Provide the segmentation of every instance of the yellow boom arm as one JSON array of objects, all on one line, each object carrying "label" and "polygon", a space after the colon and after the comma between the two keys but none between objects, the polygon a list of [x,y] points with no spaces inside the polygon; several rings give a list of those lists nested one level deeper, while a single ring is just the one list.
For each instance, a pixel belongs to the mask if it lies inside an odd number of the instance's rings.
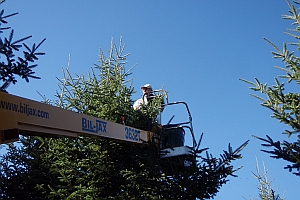
[{"label": "yellow boom arm", "polygon": [[77,137],[78,135],[95,136],[130,142],[140,143],[150,140],[151,132],[141,130],[124,125],[103,120],[98,118],[64,109],[46,104],[1,92],[0,93],[0,144],[16,141],[19,139],[19,134],[55,136]]}]

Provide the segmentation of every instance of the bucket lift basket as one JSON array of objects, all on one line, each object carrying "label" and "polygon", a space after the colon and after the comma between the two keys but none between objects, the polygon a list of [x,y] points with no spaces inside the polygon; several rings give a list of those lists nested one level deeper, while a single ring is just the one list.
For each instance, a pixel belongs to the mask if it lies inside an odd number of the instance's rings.
[{"label": "bucket lift basket", "polygon": [[[196,142],[192,124],[192,119],[190,111],[186,102],[173,102],[171,103],[167,103],[162,106],[181,105],[179,104],[184,105],[187,111],[188,117],[188,121],[186,121],[174,124],[171,124],[171,122],[174,117],[174,114],[172,117],[166,125],[163,125],[162,130],[162,139],[160,144],[161,150],[161,158],[166,158],[182,156],[192,156],[192,151],[196,149],[197,145],[197,142]],[[191,135],[193,143],[192,147],[186,146],[184,145],[185,139],[185,137],[187,130]]]}]

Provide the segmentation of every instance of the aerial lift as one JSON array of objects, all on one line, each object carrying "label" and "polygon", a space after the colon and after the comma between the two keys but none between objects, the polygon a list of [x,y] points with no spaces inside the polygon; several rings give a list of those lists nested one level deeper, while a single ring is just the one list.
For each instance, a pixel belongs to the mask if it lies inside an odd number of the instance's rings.
[{"label": "aerial lift", "polygon": [[[68,110],[32,100],[24,98],[3,92],[0,92],[0,144],[12,142],[19,140],[19,135],[34,135],[56,137],[68,137],[89,136],[93,136],[120,141],[137,143],[141,144],[152,139],[154,135],[152,132],[138,129],[125,125],[108,121],[84,114]],[[167,98],[167,100],[163,107],[178,105],[184,105],[187,111],[189,119],[184,122],[173,124],[171,122],[174,116],[170,119],[168,123],[162,126],[163,138],[160,143],[161,154],[161,158],[184,157],[190,157],[192,150],[196,148],[197,144],[194,135],[192,124],[192,118],[188,106],[185,102],[175,102],[169,103]],[[186,130],[188,130],[192,136],[193,144],[191,147],[184,145]]]}]

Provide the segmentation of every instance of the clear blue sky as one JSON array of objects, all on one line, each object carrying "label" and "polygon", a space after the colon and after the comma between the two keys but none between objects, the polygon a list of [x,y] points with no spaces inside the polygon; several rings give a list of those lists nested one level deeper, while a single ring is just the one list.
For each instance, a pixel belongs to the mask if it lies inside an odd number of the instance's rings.
[{"label": "clear blue sky", "polygon": [[[251,175],[251,171],[256,172],[256,156],[261,167],[262,160],[272,174],[274,189],[280,186],[279,193],[284,194],[289,199],[297,199],[299,195],[299,179],[282,168],[288,163],[284,161],[271,159],[268,154],[261,152],[260,140],[252,138],[252,134],[262,137],[269,133],[274,140],[287,139],[282,133],[287,127],[270,118],[271,112],[259,105],[259,101],[249,95],[248,85],[238,80],[240,78],[251,80],[255,77],[272,85],[274,76],[283,73],[273,68],[277,65],[282,65],[280,61],[272,59],[272,47],[262,39],[266,37],[280,47],[290,39],[282,33],[291,25],[291,21],[281,20],[281,14],[287,14],[288,8],[286,0],[218,1],[193,0],[187,1],[157,1],[127,1],[123,0],[115,1],[76,1],[72,0],[56,1],[47,1],[29,0],[23,1],[9,0],[0,6],[8,13],[17,12],[20,14],[9,19],[9,25],[15,29],[15,40],[30,34],[34,37],[26,42],[30,44],[39,42],[46,37],[46,41],[39,50],[47,53],[39,59],[36,73],[42,80],[31,80],[29,84],[22,80],[16,85],[11,85],[7,90],[12,94],[40,101],[38,91],[50,99],[55,99],[54,94],[58,89],[56,77],[62,77],[62,68],[67,67],[68,55],[71,54],[71,73],[86,74],[98,59],[99,49],[108,50],[112,37],[117,44],[121,35],[126,46],[125,53],[132,53],[128,58],[127,69],[136,64],[133,74],[134,79],[133,84],[137,92],[133,98],[140,98],[139,86],[150,82],[156,90],[163,85],[169,92],[169,101],[185,101],[189,104],[193,119],[194,130],[197,138],[204,132],[202,147],[209,147],[212,154],[218,156],[230,143],[235,148],[250,138],[250,144],[242,151],[243,159],[233,163],[236,167],[245,166],[236,173],[238,178],[230,178],[229,182],[221,188],[215,199],[219,200],[230,199],[257,198],[257,180]],[[174,114],[178,119],[182,116],[182,112],[174,107]],[[185,145],[191,145],[191,141],[188,137]],[[163,116],[165,121],[170,118]]]}]

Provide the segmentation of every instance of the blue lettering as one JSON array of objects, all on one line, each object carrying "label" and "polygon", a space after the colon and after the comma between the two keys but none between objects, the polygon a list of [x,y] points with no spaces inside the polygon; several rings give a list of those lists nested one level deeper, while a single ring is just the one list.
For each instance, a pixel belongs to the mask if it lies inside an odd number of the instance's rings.
[{"label": "blue lettering", "polygon": [[103,124],[103,132],[106,132],[106,124],[107,126],[106,122],[105,125],[103,122],[102,126]]},{"label": "blue lettering", "polygon": [[82,130],[94,133],[96,133],[100,132],[104,133],[108,132],[106,130],[107,122],[102,121],[98,120],[96,120],[93,124],[93,121],[91,120],[87,120],[86,118],[82,118]]},{"label": "blue lettering", "polygon": [[92,131],[90,132],[94,132],[94,127],[92,123],[92,121],[88,120],[89,124],[88,122],[88,129]]},{"label": "blue lettering", "polygon": [[125,128],[125,138],[130,140],[139,141],[140,139],[140,131],[132,128],[126,127]]},{"label": "blue lettering", "polygon": [[83,130],[87,129],[87,125],[86,120],[85,118],[82,118],[82,130]]}]

